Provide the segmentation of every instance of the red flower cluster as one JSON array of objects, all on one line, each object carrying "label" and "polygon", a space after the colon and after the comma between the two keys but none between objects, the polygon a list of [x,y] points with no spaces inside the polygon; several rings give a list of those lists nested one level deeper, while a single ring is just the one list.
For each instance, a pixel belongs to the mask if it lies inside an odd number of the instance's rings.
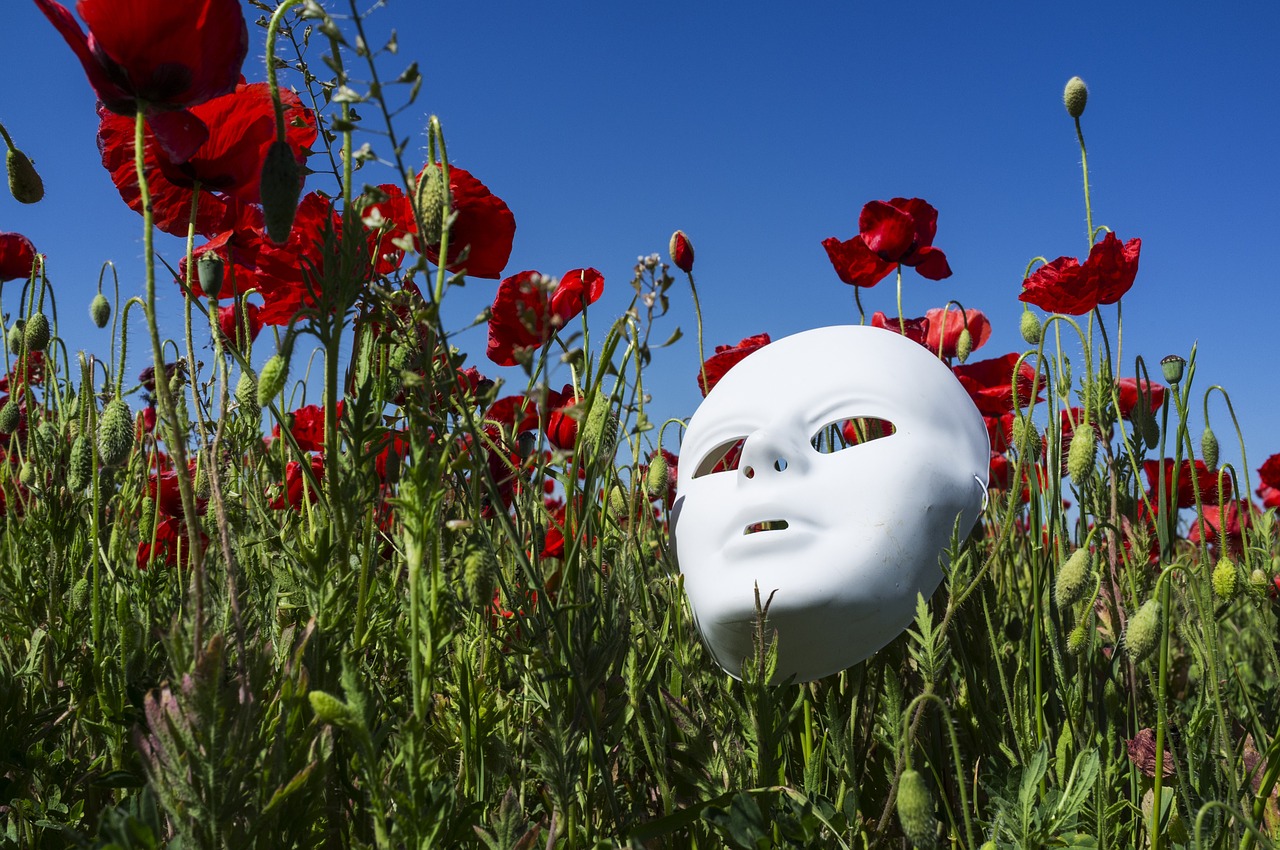
[{"label": "red flower cluster", "polygon": [[949,361],[957,356],[957,348],[961,334],[967,326],[970,334],[971,351],[980,348],[989,340],[992,328],[990,322],[981,310],[968,310],[963,313],[956,309],[933,308],[923,317],[899,320],[879,311],[873,314],[871,322],[872,326],[897,332],[922,345],[943,359]]},{"label": "red flower cluster", "polygon": [[745,338],[735,345],[721,345],[716,347],[713,355],[706,360],[698,377],[698,383],[704,398],[732,367],[753,352],[770,343],[770,336],[766,332]]},{"label": "red flower cluster", "polygon": [[1040,397],[1032,398],[1032,387],[1036,372],[1034,368],[1024,361],[1017,366],[1016,397],[1014,390],[1014,371],[1020,355],[1015,352],[1001,357],[952,367],[953,372],[984,416],[999,416],[1040,401]]},{"label": "red flower cluster", "polygon": [[822,243],[835,270],[843,283],[868,288],[875,285],[901,264],[915,268],[920,275],[931,280],[942,280],[953,274],[944,253],[933,246],[937,220],[937,210],[921,199],[895,198],[887,202],[873,201],[865,205],[860,214],[858,235],[843,242],[834,237],[827,238]]},{"label": "red flower cluster", "polygon": [[[1208,468],[1202,460],[1189,461],[1184,459],[1177,468],[1176,491],[1172,489],[1174,485],[1175,460],[1166,457],[1163,461],[1165,485],[1174,495],[1177,508],[1190,508],[1196,505],[1195,490],[1199,490],[1201,501],[1205,508],[1219,503],[1218,482],[1219,478],[1217,470]],[[1144,462],[1143,469],[1148,481],[1152,503],[1156,504],[1162,463],[1160,461],[1149,460]],[[1231,476],[1223,476],[1221,499],[1226,500],[1232,498]]]},{"label": "red flower cluster", "polygon": [[518,352],[537,350],[568,321],[580,314],[587,305],[595,302],[603,294],[604,276],[594,268],[572,270],[566,273],[552,291],[548,292],[542,275],[535,271],[525,271],[504,279],[499,285],[488,326],[487,358],[502,366],[516,365]]},{"label": "red flower cluster", "polygon": [[[165,455],[156,455],[157,472],[153,472],[148,478],[148,494],[154,501],[155,516],[146,518],[154,521],[153,535],[143,535],[136,550],[135,562],[138,569],[146,569],[154,562],[176,567],[180,557],[184,564],[190,557],[188,536],[180,495],[177,470],[173,469],[170,461]],[[197,513],[204,514],[206,501],[200,498],[196,504]],[[187,472],[190,481],[194,478],[196,462],[192,461]],[[208,537],[201,531],[200,536],[202,546],[208,546]]]},{"label": "red flower cluster", "polygon": [[1047,311],[1082,316],[1098,306],[1116,303],[1134,284],[1138,267],[1141,239],[1132,239],[1122,245],[1114,233],[1108,232],[1104,238],[1093,246],[1084,264],[1071,257],[1060,257],[1038,269],[1024,281],[1020,299]]}]

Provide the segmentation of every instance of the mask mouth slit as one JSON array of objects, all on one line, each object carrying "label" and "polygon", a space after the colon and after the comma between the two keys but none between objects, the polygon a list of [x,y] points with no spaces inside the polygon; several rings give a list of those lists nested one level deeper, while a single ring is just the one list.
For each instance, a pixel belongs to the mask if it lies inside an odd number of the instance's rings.
[{"label": "mask mouth slit", "polygon": [[753,523],[746,526],[743,531],[744,536],[762,532],[783,530],[789,528],[789,523],[783,519],[772,519]]}]

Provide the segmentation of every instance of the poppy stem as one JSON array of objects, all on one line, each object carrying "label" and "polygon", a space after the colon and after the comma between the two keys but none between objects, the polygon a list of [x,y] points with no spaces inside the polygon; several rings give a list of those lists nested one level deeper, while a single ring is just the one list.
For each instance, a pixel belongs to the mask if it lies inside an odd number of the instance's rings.
[{"label": "poppy stem", "polygon": [[896,266],[896,282],[897,310],[900,332],[902,336],[906,337],[905,322],[902,306],[902,282],[901,263]]},{"label": "poppy stem", "polygon": [[1088,250],[1092,249],[1094,237],[1094,231],[1092,221],[1089,178],[1088,176],[1087,152],[1079,117],[1074,119],[1078,142],[1081,150],[1082,159],[1083,181],[1088,241]]},{"label": "poppy stem", "polygon": [[285,141],[284,109],[279,93],[275,55],[275,44],[281,20],[286,12],[293,7],[303,2],[303,0],[285,0],[276,9],[272,15],[267,29],[266,54],[266,62],[267,80],[274,107],[276,122],[277,140]]},{"label": "poppy stem", "polygon": [[705,367],[706,359],[704,349],[703,321],[701,308],[692,272],[686,272],[689,281],[694,308],[697,328],[697,336],[701,383],[704,393],[707,391],[707,379]]}]

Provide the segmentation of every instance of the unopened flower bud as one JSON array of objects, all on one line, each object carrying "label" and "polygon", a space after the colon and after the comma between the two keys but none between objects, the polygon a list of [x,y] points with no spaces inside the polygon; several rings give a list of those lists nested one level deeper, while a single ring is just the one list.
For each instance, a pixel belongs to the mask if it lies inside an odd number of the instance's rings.
[{"label": "unopened flower bud", "polygon": [[51,330],[49,320],[43,313],[35,313],[26,324],[24,330],[24,346],[27,351],[45,351],[51,339]]},{"label": "unopened flower bud", "polygon": [[1255,568],[1250,575],[1249,582],[1251,590],[1257,593],[1265,591],[1270,583],[1266,572],[1260,568]]},{"label": "unopened flower bud", "polygon": [[419,236],[424,247],[431,247],[439,244],[444,233],[444,221],[449,212],[449,188],[443,174],[443,169],[433,163],[429,165],[419,177],[416,195],[416,202],[423,229]]},{"label": "unopened flower bud", "polygon": [[1015,415],[1012,424],[1010,438],[1015,449],[1034,458],[1038,452],[1040,441],[1038,430],[1028,416]]},{"label": "unopened flower bud", "polygon": [[1127,652],[1133,661],[1137,662],[1149,655],[1156,645],[1159,638],[1160,616],[1160,606],[1156,599],[1152,598],[1146,601],[1130,618],[1124,634],[1124,644]]},{"label": "unopened flower bud", "polygon": [[1229,558],[1224,557],[1220,559],[1212,574],[1212,584],[1215,594],[1220,598],[1226,600],[1231,599],[1235,594],[1238,583],[1237,567]]},{"label": "unopened flower bud", "polygon": [[914,848],[931,848],[936,846],[938,823],[935,816],[933,801],[925,780],[918,771],[908,768],[902,774],[897,795],[897,812],[904,835]]},{"label": "unopened flower bud", "polygon": [[21,416],[20,410],[16,402],[10,397],[0,409],[0,434],[8,435],[13,433],[19,428]]},{"label": "unopened flower bud", "polygon": [[9,329],[7,333],[7,343],[11,354],[15,355],[20,354],[24,340],[24,331],[25,321],[19,318]]},{"label": "unopened flower bud", "polygon": [[1028,345],[1036,346],[1040,343],[1042,336],[1042,325],[1040,319],[1034,312],[1029,309],[1025,309],[1022,314],[1020,320],[1020,331],[1023,338]]},{"label": "unopened flower bud", "polygon": [[91,482],[93,467],[93,443],[88,434],[79,434],[73,443],[70,456],[67,483],[68,487],[74,492],[82,492]]},{"label": "unopened flower bud", "polygon": [[71,607],[76,610],[83,610],[88,602],[91,586],[87,577],[81,577],[75,584],[72,589],[70,596]]},{"label": "unopened flower bud", "polygon": [[113,466],[122,462],[129,456],[134,444],[134,425],[132,413],[127,403],[121,397],[114,397],[103,409],[98,425],[98,453],[104,465]]},{"label": "unopened flower bud", "polygon": [[655,499],[665,494],[667,490],[669,479],[669,468],[664,456],[659,451],[651,460],[645,478],[645,490],[650,499]]},{"label": "unopened flower bud", "polygon": [[288,375],[288,361],[281,354],[276,354],[269,359],[263,367],[259,376],[257,398],[259,408],[265,408],[283,391]]},{"label": "unopened flower bud", "polygon": [[1063,97],[1064,105],[1069,115],[1073,118],[1079,119],[1085,110],[1088,96],[1088,89],[1081,77],[1075,76],[1068,81],[1065,87]]},{"label": "unopened flower bud", "polygon": [[29,487],[33,486],[36,481],[36,469],[34,464],[30,461],[24,461],[21,465],[19,473],[19,479],[22,484]]},{"label": "unopened flower bud", "polygon": [[1209,426],[1206,425],[1201,441],[1201,452],[1202,458],[1207,468],[1214,469],[1218,468],[1219,452],[1219,444],[1216,436]]},{"label": "unopened flower bud", "polygon": [[1077,624],[1069,633],[1066,640],[1066,647],[1069,654],[1078,655],[1086,648],[1088,635],[1083,622]]},{"label": "unopened flower bud", "polygon": [[285,141],[276,140],[269,147],[262,167],[260,190],[265,228],[272,241],[279,245],[287,243],[303,186],[303,174],[291,148]]},{"label": "unopened flower bud", "polygon": [[225,271],[225,264],[222,258],[211,250],[201,255],[197,262],[197,275],[201,290],[211,299],[217,299],[221,290]]},{"label": "unopened flower bud", "polygon": [[247,369],[242,371],[237,383],[234,396],[240,412],[245,416],[251,419],[258,419],[260,415],[260,407],[258,399],[258,383],[253,373]]},{"label": "unopened flower bud", "polygon": [[111,317],[111,305],[105,296],[100,292],[92,299],[89,309],[89,313],[92,320],[96,327],[103,328],[107,325]]},{"label": "unopened flower bud", "polygon": [[327,692],[319,690],[310,690],[308,694],[308,699],[317,718],[321,723],[336,725],[346,725],[355,721],[354,713],[349,705],[335,696]]},{"label": "unopened flower bud", "polygon": [[144,496],[139,507],[138,521],[139,538],[145,542],[150,541],[153,536],[155,519],[156,504],[152,496]]},{"label": "unopened flower bud", "polygon": [[956,356],[960,363],[964,363],[967,359],[973,348],[972,337],[968,327],[962,329],[957,341],[956,350]]},{"label": "unopened flower bud", "polygon": [[1058,394],[1064,397],[1069,396],[1072,385],[1072,368],[1069,358],[1063,357],[1058,376]]},{"label": "unopened flower bud", "polygon": [[1159,441],[1159,426],[1154,415],[1149,412],[1145,415],[1142,425],[1143,432],[1142,436],[1144,441],[1149,448],[1156,448]]},{"label": "unopened flower bud", "polygon": [[1057,575],[1055,587],[1055,596],[1057,604],[1060,608],[1067,608],[1081,600],[1089,589],[1091,574],[1089,553],[1087,547],[1081,546],[1061,566]]},{"label": "unopened flower bud", "polygon": [[1083,421],[1075,428],[1069,447],[1067,465],[1071,479],[1077,488],[1082,488],[1093,469],[1096,456],[1096,437],[1092,424]]},{"label": "unopened flower bud", "polygon": [[594,458],[610,459],[613,455],[617,440],[618,418],[608,397],[600,394],[593,399],[582,429],[582,437]]},{"label": "unopened flower bud", "polygon": [[476,608],[481,608],[489,604],[493,597],[494,583],[499,567],[496,557],[488,546],[483,545],[471,550],[464,559],[463,584],[468,602]]},{"label": "unopened flower bud", "polygon": [[1164,378],[1171,384],[1178,384],[1182,379],[1186,362],[1185,359],[1177,355],[1168,355],[1161,360],[1161,366]]},{"label": "unopened flower bud", "polygon": [[619,485],[615,484],[610,489],[608,496],[608,503],[610,512],[616,517],[620,518],[626,516],[628,509],[628,501],[626,491]]},{"label": "unopened flower bud", "polygon": [[686,273],[691,273],[694,262],[694,250],[690,240],[682,230],[676,230],[671,237],[669,245],[669,251],[673,264]]},{"label": "unopened flower bud", "polygon": [[14,147],[9,146],[6,158],[10,191],[16,200],[24,204],[33,204],[44,198],[44,186],[30,159],[22,152]]}]

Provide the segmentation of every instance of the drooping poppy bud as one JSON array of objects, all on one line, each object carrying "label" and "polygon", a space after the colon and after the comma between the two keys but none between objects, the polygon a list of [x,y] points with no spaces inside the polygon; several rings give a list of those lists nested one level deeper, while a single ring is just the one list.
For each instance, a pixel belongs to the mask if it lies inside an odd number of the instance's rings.
[{"label": "drooping poppy bud", "polygon": [[603,395],[598,395],[592,401],[582,431],[584,443],[593,458],[608,459],[612,457],[617,442],[618,418],[613,409],[609,398]]},{"label": "drooping poppy bud", "polygon": [[964,363],[972,351],[973,345],[972,336],[967,326],[961,330],[956,346],[956,356],[960,363]]},{"label": "drooping poppy bud", "polygon": [[35,313],[26,324],[24,330],[24,344],[27,351],[44,351],[49,344],[51,337],[51,332],[49,320],[43,313]]},{"label": "drooping poppy bud", "polygon": [[652,500],[666,493],[669,481],[669,466],[660,452],[651,459],[645,478],[645,492]]},{"label": "drooping poppy bud", "polygon": [[24,333],[25,321],[19,318],[9,329],[7,333],[7,342],[10,353],[15,355],[20,354],[24,340]]},{"label": "drooping poppy bud", "polygon": [[84,610],[89,600],[91,585],[87,576],[79,578],[73,587],[70,596],[71,606],[73,610]]},{"label": "drooping poppy bud", "polygon": [[1055,586],[1055,598],[1059,608],[1068,608],[1083,598],[1088,589],[1090,576],[1088,547],[1082,546],[1074,552],[1059,569]]},{"label": "drooping poppy bud", "polygon": [[91,319],[97,328],[103,328],[107,325],[111,317],[111,305],[105,296],[100,291],[93,299],[89,307],[89,312]]},{"label": "drooping poppy bud", "polygon": [[1087,632],[1083,623],[1078,623],[1071,631],[1068,635],[1066,642],[1066,647],[1068,652],[1073,655],[1078,655],[1085,649],[1087,641]]},{"label": "drooping poppy bud", "polygon": [[21,203],[32,204],[42,200],[45,191],[42,180],[28,157],[15,147],[9,146],[6,157],[10,191],[15,199]]},{"label": "drooping poppy bud", "polygon": [[1219,445],[1216,436],[1207,424],[1202,435],[1201,446],[1201,452],[1202,458],[1206,466],[1210,469],[1217,469],[1219,457]]},{"label": "drooping poppy bud", "polygon": [[290,145],[286,142],[277,140],[269,147],[263,164],[260,189],[265,228],[272,241],[281,245],[287,243],[301,194],[303,183],[303,175]]},{"label": "drooping poppy bud", "polygon": [[1088,89],[1081,77],[1075,76],[1068,81],[1064,89],[1063,99],[1065,108],[1070,116],[1077,119],[1081,117],[1086,107],[1088,95]]},{"label": "drooping poppy bud", "polygon": [[216,300],[220,292],[224,275],[224,260],[217,254],[211,251],[203,254],[197,262],[197,272],[200,287],[210,299]]},{"label": "drooping poppy bud", "polygon": [[1156,645],[1159,638],[1160,616],[1160,606],[1155,597],[1147,600],[1129,620],[1124,636],[1124,645],[1132,660],[1137,662],[1149,655]]},{"label": "drooping poppy bud", "polygon": [[931,848],[936,846],[938,823],[935,816],[933,800],[924,779],[918,771],[908,768],[902,774],[897,795],[897,812],[904,835],[914,848]]},{"label": "drooping poppy bud", "polygon": [[1093,469],[1096,456],[1096,437],[1093,427],[1090,423],[1082,423],[1074,430],[1068,452],[1068,471],[1072,481],[1078,488],[1082,488],[1089,475]]},{"label": "drooping poppy bud", "polygon": [[682,230],[676,230],[671,237],[669,245],[669,251],[673,264],[686,273],[691,273],[694,262],[694,250],[690,240]]},{"label": "drooping poppy bud", "polygon": [[19,473],[19,479],[22,484],[28,487],[34,486],[36,482],[37,472],[34,464],[30,461],[24,461],[21,465]]},{"label": "drooping poppy bud", "polygon": [[1029,345],[1038,345],[1042,337],[1042,325],[1038,317],[1035,313],[1028,309],[1023,311],[1020,321],[1020,332],[1025,342]]},{"label": "drooping poppy bud", "polygon": [[0,434],[8,435],[13,433],[19,428],[21,417],[21,413],[18,406],[11,397],[0,409]]},{"label": "drooping poppy bud", "polygon": [[132,412],[125,401],[117,396],[107,403],[99,420],[98,435],[98,451],[104,465],[113,466],[122,462],[129,456],[134,444],[134,425]]},{"label": "drooping poppy bud", "polygon": [[259,408],[268,407],[273,399],[283,391],[288,375],[289,361],[279,354],[275,354],[264,365],[259,376],[257,392],[257,399]]}]

